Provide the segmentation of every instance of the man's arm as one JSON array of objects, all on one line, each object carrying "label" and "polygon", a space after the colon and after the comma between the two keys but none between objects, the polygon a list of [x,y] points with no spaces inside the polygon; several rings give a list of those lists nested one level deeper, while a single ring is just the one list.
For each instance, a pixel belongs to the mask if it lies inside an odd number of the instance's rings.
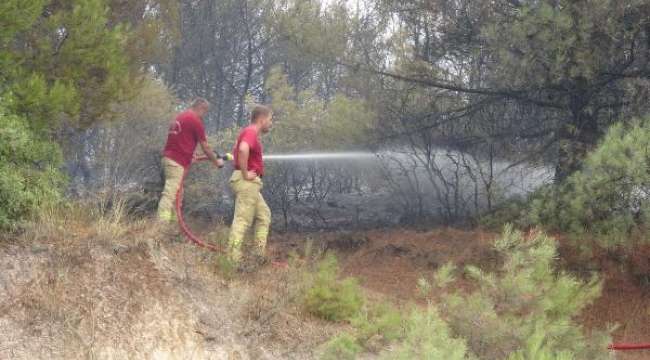
[{"label": "man's arm", "polygon": [[245,180],[253,180],[258,174],[254,171],[248,171],[248,161],[250,150],[249,144],[245,141],[241,141],[238,148],[238,157],[237,155],[239,169],[242,173]]},{"label": "man's arm", "polygon": [[215,154],[210,146],[207,141],[203,141],[199,143],[201,147],[203,152],[210,160],[214,165],[220,168],[224,166],[224,162],[223,159],[219,159]]}]

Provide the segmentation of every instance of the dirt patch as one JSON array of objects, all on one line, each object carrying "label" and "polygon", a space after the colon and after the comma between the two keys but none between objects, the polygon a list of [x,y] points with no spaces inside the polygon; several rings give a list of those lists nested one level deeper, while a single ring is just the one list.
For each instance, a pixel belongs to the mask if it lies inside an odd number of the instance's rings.
[{"label": "dirt patch", "polygon": [[467,232],[449,228],[445,228],[423,232],[410,230],[383,230],[356,232],[329,232],[325,233],[273,235],[269,241],[272,248],[281,254],[291,250],[301,254],[306,243],[311,243],[313,248],[321,250],[334,250],[339,254],[343,276],[354,276],[360,278],[364,287],[391,296],[398,300],[413,300],[418,295],[415,286],[419,277],[429,278],[438,267],[448,262],[452,262],[462,267],[469,264],[477,265],[485,269],[490,269],[495,263],[493,253],[489,245],[495,235],[481,232]]}]

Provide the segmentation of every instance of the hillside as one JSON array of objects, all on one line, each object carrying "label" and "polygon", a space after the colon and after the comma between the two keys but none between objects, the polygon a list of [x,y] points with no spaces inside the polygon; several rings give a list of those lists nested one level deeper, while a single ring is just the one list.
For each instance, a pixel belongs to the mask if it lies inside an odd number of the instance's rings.
[{"label": "hillside", "polygon": [[[324,345],[336,332],[347,329],[346,325],[329,323],[307,314],[296,305],[298,265],[282,268],[267,266],[253,273],[230,277],[219,268],[217,254],[194,246],[181,237],[158,232],[151,220],[123,226],[110,220],[91,223],[41,226],[16,239],[6,236],[0,244],[0,359],[63,359],[82,358],[107,359],[317,359]],[[301,253],[307,239],[318,249],[330,249],[339,253],[342,275],[359,277],[368,298],[389,300],[400,307],[422,300],[414,287],[419,277],[427,277],[444,262],[452,261],[460,265],[475,264],[488,270],[495,262],[489,246],[494,234],[447,229],[426,231],[392,230],[358,232],[326,232],[307,234],[273,234],[270,244],[282,259],[290,252]],[[602,297],[584,312],[580,320],[587,331],[614,322],[621,325],[613,335],[616,342],[650,342],[649,285],[642,278],[624,274],[644,274],[640,259],[647,259],[648,249],[636,251],[637,258],[623,262],[613,254],[600,254],[596,261],[580,264],[576,254],[562,246],[561,267],[583,275],[595,270],[604,271],[606,280]],[[647,351],[617,352],[617,359],[643,359],[650,355]],[[470,282],[462,281],[457,286],[471,288]]]}]

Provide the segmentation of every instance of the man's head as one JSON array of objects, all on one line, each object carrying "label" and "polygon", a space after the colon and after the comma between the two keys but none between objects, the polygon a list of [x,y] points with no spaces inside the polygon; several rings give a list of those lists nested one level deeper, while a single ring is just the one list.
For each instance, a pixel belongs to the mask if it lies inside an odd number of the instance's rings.
[{"label": "man's head", "polygon": [[200,97],[196,97],[192,102],[190,105],[190,109],[201,119],[205,116],[208,111],[210,107],[210,105],[208,101],[204,98]]},{"label": "man's head", "polygon": [[273,122],[272,122],[274,114],[271,108],[267,106],[261,105],[256,105],[251,112],[251,118],[250,120],[251,124],[256,125],[262,133],[268,133],[273,126]]}]

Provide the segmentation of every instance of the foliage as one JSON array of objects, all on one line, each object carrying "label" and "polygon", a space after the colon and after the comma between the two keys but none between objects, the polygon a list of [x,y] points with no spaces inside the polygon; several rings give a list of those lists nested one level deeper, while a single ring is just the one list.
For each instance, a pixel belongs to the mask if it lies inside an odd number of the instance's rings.
[{"label": "foliage", "polygon": [[[329,2],[326,6],[323,2],[318,2],[306,0],[281,0],[276,2],[275,8],[279,11],[274,11],[268,20],[273,31],[279,39],[276,49],[285,60],[280,62],[293,86],[302,91],[311,91],[315,98],[328,101],[338,94],[346,94],[343,86],[348,72],[344,67],[331,60],[340,58],[351,49],[350,34],[357,23],[352,17],[349,8],[340,3]],[[305,77],[306,72],[311,75]]]},{"label": "foliage", "polygon": [[619,123],[611,127],[596,149],[587,156],[581,171],[575,173],[563,184],[556,188],[547,188],[539,192],[534,200],[530,213],[526,214],[527,222],[541,225],[549,229],[565,231],[579,239],[594,235],[599,245],[608,248],[627,245],[628,241],[640,232],[650,222],[650,181],[650,172],[648,164],[648,150],[650,146],[650,117],[643,121],[635,120],[629,126]]},{"label": "foliage", "polygon": [[608,334],[594,331],[589,335],[583,334],[583,329],[574,322],[585,307],[589,305],[601,294],[602,282],[596,277],[584,281],[564,272],[557,273],[554,264],[557,257],[555,240],[540,232],[534,232],[527,236],[507,225],[501,237],[494,242],[493,249],[503,262],[499,270],[494,273],[487,273],[474,266],[468,266],[465,270],[467,276],[477,282],[478,289],[470,294],[446,290],[447,276],[441,275],[439,279],[446,279],[436,290],[442,295],[441,311],[456,336],[467,339],[469,351],[481,359],[524,358],[533,358],[537,356],[568,357],[586,359],[605,359]]},{"label": "foliage", "polygon": [[[16,27],[12,37],[5,42],[7,51],[3,55],[17,60],[5,74],[19,101],[15,104],[21,112],[34,115],[36,111],[45,116],[35,117],[43,123],[39,124],[54,131],[65,120],[85,127],[111,116],[110,108],[116,102],[130,99],[139,92],[143,73],[149,73],[148,64],[164,62],[170,47],[179,37],[175,23],[178,17],[178,7],[175,0],[90,0],[73,0],[62,3],[36,0],[21,1],[19,8],[6,3],[7,8],[0,8],[0,13],[20,17],[29,12],[31,20],[20,27]],[[38,99],[49,97],[47,105]]]},{"label": "foliage", "polygon": [[334,337],[328,344],[325,350],[324,359],[351,359],[356,358],[363,352],[377,353],[379,359],[475,359],[468,351],[466,341],[461,338],[455,337],[447,323],[440,317],[438,309],[432,304],[425,308],[412,308],[404,314],[386,303],[371,304],[350,322],[355,328],[353,332],[340,334]]},{"label": "foliage", "polygon": [[64,121],[86,125],[98,120],[106,111],[111,102],[124,97],[133,86],[130,68],[125,50],[130,32],[128,26],[108,23],[108,8],[103,0],[76,0],[63,4],[31,0],[16,5],[13,0],[0,5],[0,16],[24,16],[25,21],[13,23],[0,47],[0,62],[9,66],[3,68],[2,74],[6,81],[6,89],[11,91],[15,99],[10,110],[27,117],[34,130],[48,132],[57,130]]},{"label": "foliage", "polygon": [[452,330],[448,324],[441,318],[437,308],[430,304],[426,309],[413,309],[409,314],[406,320],[406,326],[403,339],[396,344],[396,349],[382,352],[379,359],[448,359],[452,360],[459,359],[475,359],[468,351],[466,339],[455,337]]},{"label": "foliage", "polygon": [[180,43],[172,49],[172,58],[169,66],[161,66],[160,71],[168,82],[178,86],[180,98],[190,98],[197,95],[203,96],[215,105],[206,118],[206,128],[211,131],[219,131],[232,125],[243,126],[247,124],[248,117],[245,111],[246,98],[253,96],[261,102],[268,98],[263,94],[264,82],[270,68],[269,63],[277,59],[278,54],[268,49],[273,43],[274,34],[267,24],[267,18],[277,11],[275,7],[275,0],[219,1],[177,1],[180,5],[179,29],[182,36]]},{"label": "foliage", "polygon": [[398,340],[403,338],[405,323],[406,321],[400,311],[387,302],[366,304],[349,322],[354,328],[353,333],[343,333],[336,336],[327,344],[324,358],[328,359],[343,358],[351,359],[354,358],[363,351],[376,353],[382,348]]},{"label": "foliage", "polygon": [[526,360],[530,359],[541,360],[572,360],[576,358],[573,352],[569,350],[560,350],[558,351],[544,344],[546,336],[543,329],[536,329],[532,336],[527,340],[525,349],[521,349],[509,355],[507,359],[510,360]]},{"label": "foliage", "polygon": [[[54,175],[48,172],[56,170],[48,164],[60,165],[60,157],[54,162],[50,156],[60,153],[49,140],[55,139],[69,161],[70,168],[83,169],[85,178],[91,167],[74,161],[98,161],[99,152],[87,146],[87,142],[99,138],[97,129],[87,130],[102,120],[112,120],[116,115],[116,103],[131,98],[145,81],[140,75],[146,70],[143,66],[149,55],[162,47],[160,38],[154,38],[147,29],[155,28],[159,17],[166,17],[172,10],[155,9],[161,3],[169,4],[175,0],[146,1],[142,0],[117,1],[113,0],[74,0],[61,2],[38,0],[8,0],[0,3],[0,19],[3,25],[0,31],[0,95],[4,100],[3,113],[14,114],[22,118],[33,142],[43,142],[47,148],[34,156],[38,164],[32,171],[42,174],[45,185]],[[27,196],[31,193],[40,193],[44,185],[35,182],[25,182],[24,202],[33,203]],[[11,161],[2,158],[0,166],[12,166]],[[13,212],[15,216],[31,216],[29,211],[21,211],[23,215]],[[146,13],[139,17],[135,14],[136,10]],[[105,144],[115,145],[111,138]],[[154,35],[162,37],[169,31]],[[107,165],[103,170],[112,169]]]},{"label": "foliage", "polygon": [[276,128],[272,134],[272,149],[278,151],[297,150],[301,151],[340,150],[358,149],[367,146],[369,130],[375,115],[368,103],[360,99],[353,99],[341,94],[336,95],[328,102],[316,100],[313,92],[296,90],[291,84],[281,68],[277,67],[271,71],[266,86],[271,98],[271,103],[275,113]]},{"label": "foliage", "polygon": [[324,359],[351,359],[355,358],[364,351],[378,354],[378,359],[475,359],[472,355],[467,353],[467,345],[464,339],[454,337],[450,327],[440,316],[437,307],[430,305],[424,309],[418,308],[412,308],[404,315],[398,310],[387,304],[380,303],[372,305],[350,322],[356,327],[352,334],[340,334],[333,338],[327,345]]},{"label": "foliage", "polygon": [[181,35],[179,27],[181,1],[177,0],[104,0],[109,10],[108,19],[111,24],[119,23],[130,24],[130,35],[127,41],[126,52],[129,57],[130,68],[133,74],[141,74],[143,69],[154,66],[163,67],[169,64],[172,46],[178,45],[181,40]]},{"label": "foliage", "polygon": [[[517,196],[506,200],[499,204],[489,211],[483,213],[478,216],[478,226],[483,229],[490,230],[497,230],[503,227],[503,224],[510,223],[515,223],[515,224],[528,221],[521,220],[527,210],[528,211],[532,201],[531,196],[525,197],[521,197]],[[537,193],[538,193],[543,190],[538,190]]]},{"label": "foliage", "polygon": [[388,303],[381,302],[379,303],[366,305],[355,317],[351,319],[351,324],[356,327],[356,338],[366,349],[377,350],[383,345],[393,342],[402,336],[404,326],[402,316],[400,312]]},{"label": "foliage", "polygon": [[[76,145],[77,154],[68,153],[68,165],[92,169],[88,179],[75,178],[70,188],[79,193],[101,191],[103,197],[117,194],[128,197],[139,210],[151,209],[157,201],[162,185],[162,175],[159,167],[160,153],[166,139],[169,121],[175,115],[177,102],[172,89],[161,81],[146,75],[141,81],[139,92],[128,100],[113,104],[109,109],[115,121],[95,124],[77,134],[69,136],[68,143]],[[91,152],[92,156],[84,155]]]},{"label": "foliage", "polygon": [[336,336],[328,342],[324,353],[322,357],[323,360],[351,360],[357,358],[358,354],[363,350],[362,346],[350,335],[346,333],[343,333]]},{"label": "foliage", "polygon": [[[506,26],[495,22],[485,26],[482,31],[483,39],[495,45],[493,55],[501,70],[494,75],[501,76],[501,84],[509,89],[540,88],[549,100],[540,102],[544,106],[562,109],[557,125],[558,143],[558,163],[556,177],[560,181],[578,169],[589,148],[594,146],[607,127],[615,121],[622,103],[634,103],[639,95],[646,96],[636,88],[627,86],[627,77],[647,77],[636,69],[635,60],[631,61],[625,53],[626,49],[643,47],[634,39],[638,36],[647,37],[648,9],[646,1],[631,1],[624,4],[614,0],[602,0],[591,2],[575,2],[571,1],[541,2],[522,6],[514,11],[513,21],[505,21]],[[644,50],[642,56],[647,56],[648,52]]]},{"label": "foliage", "polygon": [[355,278],[346,278],[342,280],[338,279],[339,271],[338,262],[335,256],[328,252],[323,259],[315,264],[314,272],[304,272],[303,279],[308,285],[305,291],[303,302],[304,308],[315,315],[330,321],[349,320],[359,312],[363,304],[363,296]]},{"label": "foliage", "polygon": [[62,162],[62,157],[60,151],[56,145],[34,134],[31,130],[26,119],[10,113],[5,107],[5,103],[0,102],[0,229],[9,229],[23,226],[26,222],[35,218],[43,207],[52,204],[60,199],[63,177],[58,169]]},{"label": "foliage", "polygon": [[[389,71],[377,70],[381,74],[389,74],[397,80],[428,87],[430,96],[425,110],[414,114],[401,110],[401,101],[392,104],[398,114],[412,119],[427,119],[427,126],[455,130],[446,141],[458,146],[499,144],[522,147],[526,152],[502,151],[499,156],[518,156],[525,159],[540,159],[556,166],[556,179],[564,179],[579,167],[579,162],[613,122],[622,114],[640,114],[647,109],[648,68],[644,65],[650,58],[650,51],[646,40],[650,34],[647,0],[622,2],[613,0],[583,1],[514,1],[464,0],[448,2],[423,2],[416,0],[380,1],[380,12],[400,17],[399,31],[391,30],[395,38],[396,65]],[[488,123],[489,133],[475,138],[473,129],[480,128]],[[454,93],[455,99],[438,95]],[[411,51],[401,51],[406,45]]]}]

